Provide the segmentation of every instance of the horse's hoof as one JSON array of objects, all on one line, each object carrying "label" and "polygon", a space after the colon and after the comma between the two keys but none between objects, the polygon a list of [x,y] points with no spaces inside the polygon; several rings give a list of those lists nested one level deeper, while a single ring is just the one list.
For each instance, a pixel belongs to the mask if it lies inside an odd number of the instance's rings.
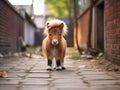
[{"label": "horse's hoof", "polygon": [[51,66],[47,66],[47,70],[46,68],[47,71],[52,71],[52,67]]},{"label": "horse's hoof", "polygon": [[62,66],[62,70],[65,70],[67,68],[63,67]]},{"label": "horse's hoof", "polygon": [[60,66],[58,67],[56,67],[56,71],[61,71],[62,69],[62,67]]},{"label": "horse's hoof", "polygon": [[52,71],[52,69],[45,69],[48,71]]}]

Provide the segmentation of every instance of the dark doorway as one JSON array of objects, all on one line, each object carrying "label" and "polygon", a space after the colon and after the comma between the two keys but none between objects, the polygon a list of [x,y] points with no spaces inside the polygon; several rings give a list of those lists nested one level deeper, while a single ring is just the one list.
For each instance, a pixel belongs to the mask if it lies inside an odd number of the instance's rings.
[{"label": "dark doorway", "polygon": [[97,5],[96,18],[97,16],[97,21],[96,25],[97,23],[96,28],[96,34],[95,32],[96,36],[95,34],[96,38],[95,36],[96,40],[96,46],[95,44],[96,48],[101,49],[104,53],[104,2],[100,3],[102,4]]}]

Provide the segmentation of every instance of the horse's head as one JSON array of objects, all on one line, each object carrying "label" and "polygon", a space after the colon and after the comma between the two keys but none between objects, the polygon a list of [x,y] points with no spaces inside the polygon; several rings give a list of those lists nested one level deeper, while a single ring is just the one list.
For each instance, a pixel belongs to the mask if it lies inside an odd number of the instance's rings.
[{"label": "horse's head", "polygon": [[51,21],[46,23],[46,28],[44,33],[49,37],[49,40],[51,44],[55,46],[59,44],[60,43],[63,36],[64,34],[65,36],[66,32],[67,28],[66,25],[63,21],[57,20],[56,19]]},{"label": "horse's head", "polygon": [[59,44],[63,35],[62,34],[63,30],[62,32],[64,24],[62,22],[59,26],[55,26],[50,28],[48,31],[48,36],[50,41],[52,45],[56,45],[55,46]]}]

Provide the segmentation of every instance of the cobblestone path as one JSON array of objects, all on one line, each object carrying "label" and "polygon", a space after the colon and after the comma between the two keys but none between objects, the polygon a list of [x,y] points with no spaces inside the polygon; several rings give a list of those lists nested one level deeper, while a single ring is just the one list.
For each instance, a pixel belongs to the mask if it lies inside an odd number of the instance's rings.
[{"label": "cobblestone path", "polygon": [[[93,69],[91,63],[85,60],[81,60],[79,61],[66,59],[65,64],[65,65],[67,69],[62,71],[46,71],[46,62],[44,58],[42,57],[37,59],[33,58],[32,59],[23,57],[20,58],[1,59],[0,60],[0,71],[4,71],[3,70],[7,71],[8,77],[4,78],[0,78],[0,90],[120,90],[120,72],[98,72]],[[88,67],[85,67],[86,66]]]}]

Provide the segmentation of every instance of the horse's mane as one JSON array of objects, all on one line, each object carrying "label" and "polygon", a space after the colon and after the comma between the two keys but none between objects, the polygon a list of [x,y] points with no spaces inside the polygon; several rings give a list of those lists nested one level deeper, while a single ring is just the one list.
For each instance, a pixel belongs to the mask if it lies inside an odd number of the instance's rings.
[{"label": "horse's mane", "polygon": [[[67,26],[64,21],[58,19],[54,19],[46,22],[45,30],[44,30],[44,33],[45,35],[48,35],[48,30],[53,27],[55,27],[55,26],[59,26],[62,22],[64,26],[63,26],[63,33],[62,34],[64,36],[67,35]],[[49,25],[47,26],[47,24]],[[49,26],[49,27],[48,27]]]}]

